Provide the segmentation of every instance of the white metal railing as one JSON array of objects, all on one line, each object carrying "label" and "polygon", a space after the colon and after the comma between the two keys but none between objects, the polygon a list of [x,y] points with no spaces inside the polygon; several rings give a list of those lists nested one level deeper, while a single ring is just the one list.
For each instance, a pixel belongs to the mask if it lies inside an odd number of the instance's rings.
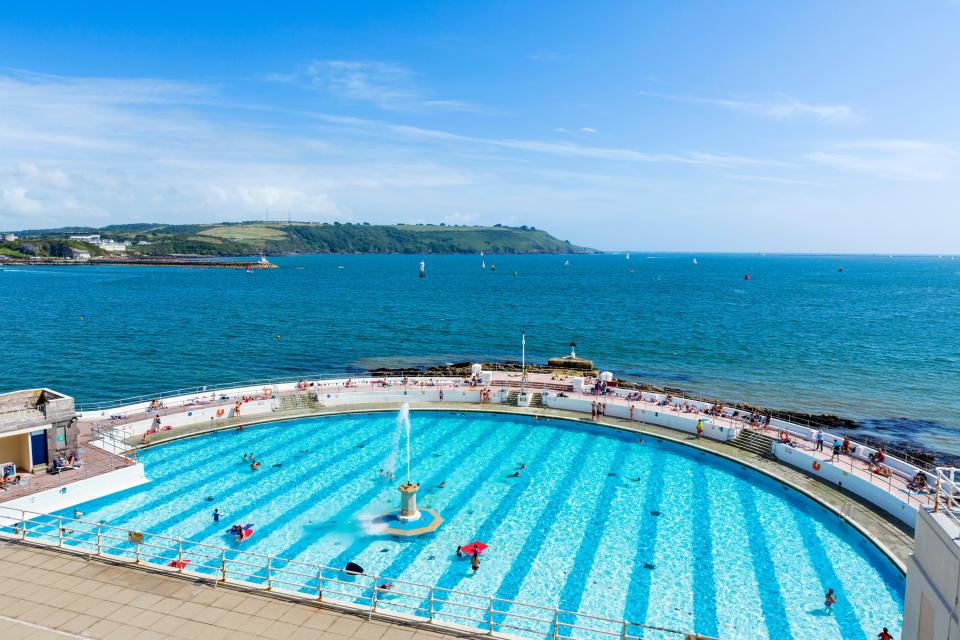
[{"label": "white metal railing", "polygon": [[640,640],[655,630],[660,638],[680,638],[701,637],[688,632],[475,594],[376,575],[358,574],[337,568],[285,559],[150,533],[133,531],[105,524],[0,506],[0,538],[22,540],[109,559],[150,566],[217,583],[229,583],[249,589],[272,591],[309,600],[332,601],[374,613],[418,620],[444,627],[477,631],[491,635],[561,640]]},{"label": "white metal railing", "polygon": [[950,467],[938,467],[936,471],[936,476],[934,512],[943,513],[952,520],[960,527],[960,468]]}]

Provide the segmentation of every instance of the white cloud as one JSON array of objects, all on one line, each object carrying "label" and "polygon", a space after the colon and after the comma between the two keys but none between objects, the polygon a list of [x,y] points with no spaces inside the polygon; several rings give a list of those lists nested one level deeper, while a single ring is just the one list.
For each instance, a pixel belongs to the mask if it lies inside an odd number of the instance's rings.
[{"label": "white cloud", "polygon": [[345,100],[372,103],[385,110],[406,111],[487,112],[490,108],[461,100],[432,98],[424,88],[420,76],[402,65],[376,61],[318,60],[308,63],[299,73],[267,75],[266,80],[288,83],[320,91]]},{"label": "white cloud", "polygon": [[855,120],[853,109],[849,106],[844,104],[832,105],[818,105],[806,103],[789,97],[785,97],[777,101],[767,102],[760,102],[724,99],[683,96],[643,91],[638,91],[638,95],[673,101],[707,105],[774,119],[781,119],[810,118],[821,121],[835,123],[843,123]]},{"label": "white cloud", "polygon": [[782,164],[775,162],[756,159],[730,154],[716,154],[704,152],[690,152],[682,154],[652,153],[629,148],[599,147],[583,145],[567,142],[556,142],[531,139],[487,138],[457,134],[438,130],[402,125],[388,125],[391,130],[409,136],[445,141],[483,145],[534,153],[563,157],[630,162],[717,166],[751,164]]},{"label": "white cloud", "polygon": [[882,178],[911,181],[941,181],[960,177],[960,155],[955,148],[942,144],[915,140],[869,140],[837,144],[827,150],[806,154],[806,159],[840,170],[866,174]]}]

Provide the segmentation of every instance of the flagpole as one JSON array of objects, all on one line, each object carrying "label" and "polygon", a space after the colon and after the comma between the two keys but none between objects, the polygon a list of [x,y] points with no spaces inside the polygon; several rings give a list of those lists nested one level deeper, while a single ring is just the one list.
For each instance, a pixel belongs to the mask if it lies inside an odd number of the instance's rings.
[{"label": "flagpole", "polygon": [[525,331],[523,330],[521,331],[522,339],[522,361],[521,384],[521,393],[525,393],[525,383],[526,379],[525,364]]}]

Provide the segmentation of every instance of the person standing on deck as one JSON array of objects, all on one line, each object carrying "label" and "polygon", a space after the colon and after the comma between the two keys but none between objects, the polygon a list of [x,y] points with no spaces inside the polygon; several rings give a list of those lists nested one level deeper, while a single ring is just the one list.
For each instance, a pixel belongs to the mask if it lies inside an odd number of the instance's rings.
[{"label": "person standing on deck", "polygon": [[701,439],[704,430],[703,427],[703,423],[702,419],[698,419],[696,426],[696,439]]},{"label": "person standing on deck", "polygon": [[822,431],[818,430],[815,437],[816,441],[816,451],[822,451],[823,449],[824,436]]}]

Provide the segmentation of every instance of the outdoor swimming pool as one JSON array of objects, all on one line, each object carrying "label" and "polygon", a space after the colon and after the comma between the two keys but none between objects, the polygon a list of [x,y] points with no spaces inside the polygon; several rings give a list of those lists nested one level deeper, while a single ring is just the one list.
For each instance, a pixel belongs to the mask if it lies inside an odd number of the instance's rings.
[{"label": "outdoor swimming pool", "polygon": [[[412,412],[412,480],[422,483],[418,503],[436,509],[446,520],[435,533],[408,539],[367,533],[366,519],[396,507],[402,470],[393,482],[378,474],[394,447],[395,413],[353,414],[274,423],[180,440],[140,452],[150,483],[78,506],[85,520],[340,568],[350,560],[381,576],[565,610],[697,632],[725,639],[873,638],[884,625],[899,636],[905,579],[875,546],[829,511],[786,486],[722,458],[654,438],[572,422],[480,413]],[[476,574],[455,553],[456,547],[478,539],[490,545]],[[224,530],[232,524],[255,523],[255,535],[240,547]],[[824,614],[823,595],[831,587],[840,597],[832,616]],[[253,472],[242,457],[251,451],[264,466]],[[219,525],[212,520],[214,507],[225,514]],[[520,477],[507,477],[524,464]]]}]

